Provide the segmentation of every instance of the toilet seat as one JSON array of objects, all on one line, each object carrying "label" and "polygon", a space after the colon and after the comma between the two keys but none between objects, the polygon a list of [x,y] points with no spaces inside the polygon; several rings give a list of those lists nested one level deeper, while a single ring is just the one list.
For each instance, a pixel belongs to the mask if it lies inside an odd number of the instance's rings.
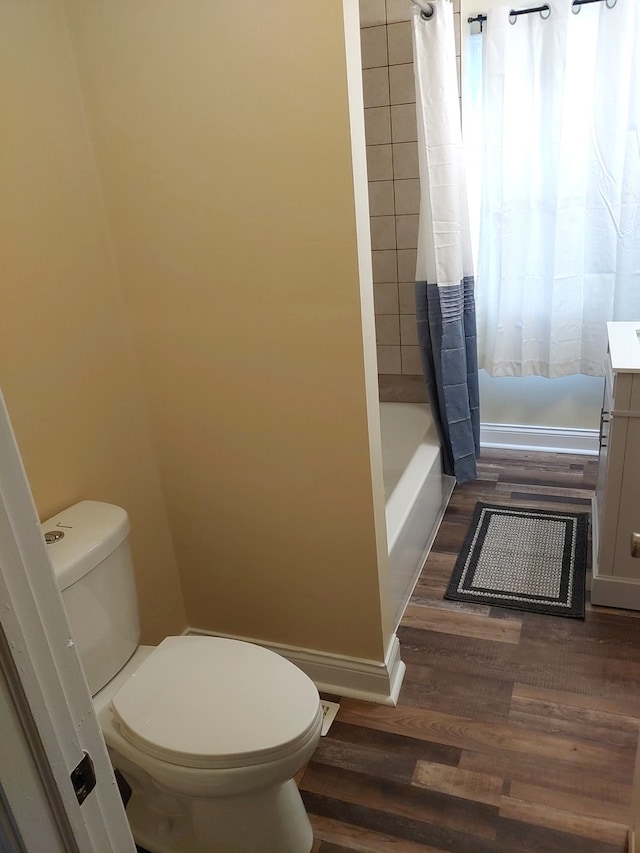
[{"label": "toilet seat", "polygon": [[124,739],[142,752],[168,763],[185,767],[210,769],[242,767],[278,760],[296,751],[316,735],[322,711],[316,686],[303,672],[280,655],[248,642],[201,636],[168,637],[152,652],[110,701],[114,721]]}]

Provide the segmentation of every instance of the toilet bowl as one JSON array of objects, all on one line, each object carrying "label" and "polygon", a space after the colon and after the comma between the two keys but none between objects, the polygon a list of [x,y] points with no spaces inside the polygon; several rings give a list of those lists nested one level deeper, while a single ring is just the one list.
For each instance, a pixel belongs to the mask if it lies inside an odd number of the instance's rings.
[{"label": "toilet bowl", "polygon": [[138,645],[137,607],[130,600],[135,591],[128,541],[129,524],[124,509],[86,500],[44,523],[43,531],[64,531],[64,537],[50,538],[49,551],[112,763],[132,789],[126,811],[136,842],[153,853],[309,853],[313,843],[311,827],[293,777],[310,758],[319,741],[323,713],[316,686],[302,671],[276,653],[247,642],[207,636],[168,637],[156,647]]},{"label": "toilet bowl", "polygon": [[167,638],[157,648],[141,647],[114,685],[109,685],[93,698],[113,764],[124,775],[133,791],[127,810],[136,841],[156,853],[215,851],[310,851],[313,835],[292,776],[307,762],[317,745],[323,716],[314,685],[301,671],[274,653],[248,643],[210,637],[186,636]]}]

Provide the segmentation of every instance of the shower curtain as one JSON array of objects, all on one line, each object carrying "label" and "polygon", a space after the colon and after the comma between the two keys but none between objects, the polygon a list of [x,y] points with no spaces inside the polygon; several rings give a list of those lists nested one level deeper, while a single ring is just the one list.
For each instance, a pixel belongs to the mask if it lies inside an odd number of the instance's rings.
[{"label": "shower curtain", "polygon": [[416,277],[416,311],[419,345],[432,414],[440,435],[445,473],[453,475],[460,484],[475,478],[480,433],[474,284],[464,172],[457,79],[453,9],[451,0],[431,0],[434,14],[426,20],[417,7],[413,8],[413,34],[421,200]]},{"label": "shower curtain", "polygon": [[509,5],[487,10],[488,19],[482,35],[482,60],[464,76],[470,82],[481,77],[480,123],[475,133],[465,122],[465,136],[477,153],[483,150],[480,243],[477,276],[477,307],[480,366],[496,376],[540,375],[551,378],[574,374],[603,375],[607,320],[636,320],[640,318],[640,7],[638,0],[619,0],[612,9],[604,1],[573,8],[570,0],[553,3],[549,17],[534,13],[520,16],[513,24]]}]

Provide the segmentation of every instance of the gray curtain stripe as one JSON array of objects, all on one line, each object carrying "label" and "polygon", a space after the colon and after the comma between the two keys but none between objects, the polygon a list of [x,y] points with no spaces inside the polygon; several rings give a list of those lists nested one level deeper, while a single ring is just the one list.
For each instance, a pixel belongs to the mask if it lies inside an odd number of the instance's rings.
[{"label": "gray curtain stripe", "polygon": [[480,427],[478,369],[474,291],[474,281],[472,276],[463,278],[459,284],[442,286],[418,280],[415,285],[417,330],[423,368],[433,417],[442,446],[444,472],[454,476],[459,484],[477,478],[476,463],[480,448]]}]

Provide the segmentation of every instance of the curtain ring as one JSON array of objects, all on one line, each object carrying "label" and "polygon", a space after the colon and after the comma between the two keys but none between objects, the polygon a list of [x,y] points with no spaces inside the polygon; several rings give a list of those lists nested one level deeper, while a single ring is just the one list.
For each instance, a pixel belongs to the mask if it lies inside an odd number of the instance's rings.
[{"label": "curtain ring", "polygon": [[425,2],[425,0],[414,0],[415,4],[420,10],[420,17],[424,20],[428,20],[432,18],[435,14],[435,8],[432,2]]},{"label": "curtain ring", "polygon": [[547,3],[546,8],[544,7],[540,10],[540,14],[541,18],[545,20],[548,19],[551,13],[551,8]]},{"label": "curtain ring", "polygon": [[617,0],[605,0],[605,4],[607,8],[611,9],[615,7]]}]

